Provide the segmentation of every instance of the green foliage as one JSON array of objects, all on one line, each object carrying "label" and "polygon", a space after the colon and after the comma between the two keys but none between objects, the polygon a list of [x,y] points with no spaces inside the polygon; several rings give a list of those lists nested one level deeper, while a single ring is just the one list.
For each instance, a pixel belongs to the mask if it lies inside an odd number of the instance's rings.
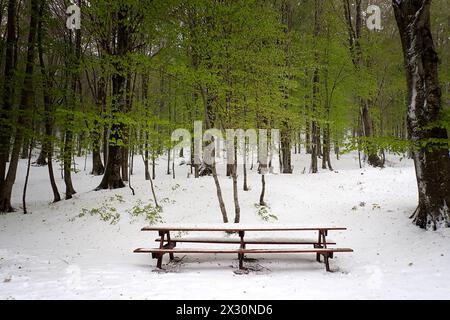
[{"label": "green foliage", "polygon": [[103,222],[108,222],[113,225],[118,223],[121,217],[116,208],[111,205],[110,202],[106,201],[98,208],[93,208],[89,209],[83,208],[80,213],[78,217],[80,218],[84,217],[88,215],[93,216],[99,216],[100,220],[105,221]]},{"label": "green foliage", "polygon": [[272,221],[277,221],[278,219],[278,218],[275,214],[270,211],[270,207],[268,206],[262,206],[258,204],[255,204],[255,208],[257,209],[257,214],[262,220],[267,222]]},{"label": "green foliage", "polygon": [[151,203],[144,205],[141,200],[138,200],[136,204],[129,210],[128,211],[131,216],[136,218],[137,217],[144,217],[145,219],[150,225],[163,222],[163,220],[161,216],[162,211],[162,207],[156,206],[155,206]]}]

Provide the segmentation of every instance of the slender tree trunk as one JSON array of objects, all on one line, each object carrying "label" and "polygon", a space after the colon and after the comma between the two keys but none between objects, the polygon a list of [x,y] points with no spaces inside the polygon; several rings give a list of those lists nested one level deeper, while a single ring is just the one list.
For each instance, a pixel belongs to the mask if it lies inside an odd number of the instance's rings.
[{"label": "slender tree trunk", "polygon": [[412,0],[394,0],[393,5],[403,47],[408,93],[408,110],[407,115],[408,131],[410,139],[415,145],[413,152],[419,195],[419,203],[413,221],[422,228],[433,229],[450,226],[450,159],[448,147],[448,136],[445,129],[437,127],[429,127],[443,118],[443,111],[440,85],[438,75],[438,66],[439,60],[435,49],[431,30],[430,15],[431,0],[416,1]]},{"label": "slender tree trunk", "polygon": [[[94,129],[91,133],[92,141],[92,168],[91,175],[99,176],[104,174],[105,168],[102,162],[100,150],[101,146],[100,140],[101,136],[101,127],[96,119],[94,122]],[[98,81],[96,102],[99,114],[101,111],[106,109],[106,83],[105,79],[103,75],[101,75]]]},{"label": "slender tree trunk", "polygon": [[259,205],[262,206],[266,206],[265,199],[264,201],[266,185],[265,178],[265,174],[261,174],[261,181],[262,187],[259,201]]},{"label": "slender tree trunk", "polygon": [[[41,75],[43,80],[42,84],[44,100],[44,110],[45,114],[44,118],[45,126],[45,135],[42,148],[45,153],[47,159],[49,178],[53,194],[53,202],[55,203],[61,200],[61,197],[56,184],[53,169],[53,164],[52,160],[53,156],[53,143],[52,139],[53,135],[53,111],[52,100],[48,91],[53,87],[53,82],[50,76],[46,70],[44,59],[44,53],[42,44],[43,36],[43,22],[40,18],[38,26],[38,33],[37,35],[39,60]],[[42,18],[47,7],[47,3],[46,0],[41,0],[40,16]]]},{"label": "slender tree trunk", "polygon": [[171,175],[171,168],[170,170],[171,162],[171,150],[172,149],[168,148],[167,155],[168,159],[167,157],[167,175]]},{"label": "slender tree trunk", "polygon": [[[228,218],[226,209],[222,194],[222,190],[221,189],[220,184],[217,173],[215,159],[215,149],[212,155],[207,155],[214,157],[208,162],[212,162],[212,165],[207,165],[204,163],[205,167],[204,171],[210,171],[213,177],[216,188],[216,191],[221,212],[223,221],[224,223],[228,223]],[[204,113],[206,125],[206,128],[209,129],[213,128],[213,122],[214,118],[213,116],[213,112],[210,108],[208,96],[208,93],[206,89],[202,88],[201,91],[204,108]],[[215,143],[213,139],[210,143]],[[202,175],[201,168],[199,174]]]},{"label": "slender tree trunk", "polygon": [[23,190],[22,200],[23,210],[23,214],[27,214],[28,213],[26,205],[26,199],[27,189],[29,178],[31,162],[33,147],[34,141],[33,137],[30,142],[30,145],[28,149],[29,151],[28,157],[26,175]]},{"label": "slender tree trunk", "polygon": [[243,172],[244,176],[243,189],[245,191],[249,191],[247,177],[247,171],[248,145],[248,139],[249,138],[245,137],[244,144],[244,149],[243,168]]},{"label": "slender tree trunk", "polygon": [[225,223],[229,223],[228,219],[225,204],[223,198],[219,180],[218,177],[215,163],[213,163],[211,167],[212,174],[216,188],[216,191],[220,208],[222,216],[223,222]]},{"label": "slender tree trunk", "polygon": [[[320,129],[316,120],[312,120],[311,123],[311,166],[310,173],[317,173],[318,171],[319,142],[320,138]],[[312,111],[311,109],[312,116],[315,116],[318,107],[319,99],[319,87],[320,83],[319,72],[319,55],[316,50],[314,54],[316,67],[314,67],[313,84]],[[320,30],[321,8],[320,0],[315,0],[314,23],[314,37],[315,41],[320,34]]]},{"label": "slender tree trunk", "polygon": [[[63,154],[63,162],[64,180],[66,187],[65,198],[66,200],[71,199],[76,192],[73,186],[71,174],[72,169],[71,169],[74,152],[73,114],[69,113],[67,117]],[[74,53],[72,62],[70,66],[76,70],[70,70],[70,86],[69,101],[66,100],[69,109],[73,112],[77,101],[81,95],[81,83],[79,70],[77,70],[81,59],[81,34],[80,30],[75,30],[75,44]],[[70,32],[70,41],[72,41],[72,32]],[[70,46],[72,49],[72,44]]]},{"label": "slender tree trunk", "polygon": [[152,179],[155,180],[156,178],[156,159],[155,152],[157,151],[153,150],[152,151]]},{"label": "slender tree trunk", "polygon": [[148,132],[145,132],[144,134],[145,138],[144,149],[144,160],[145,176],[145,180],[150,180],[151,178],[149,170],[149,153],[148,136]]},{"label": "slender tree trunk", "polygon": [[237,145],[235,145],[234,148],[234,158],[232,175],[233,185],[233,197],[235,209],[235,216],[234,223],[240,223],[240,208],[238,196],[238,183],[237,168],[238,170],[237,161]]},{"label": "slender tree trunk", "polygon": [[[352,18],[350,0],[343,0],[344,13],[347,24],[349,45],[349,49],[352,57],[353,64],[356,70],[359,71],[364,63],[362,53],[361,42],[360,42],[362,30],[363,17],[362,0],[356,0],[355,6],[356,16]],[[371,166],[377,167],[381,167],[381,161],[377,154],[377,148],[370,140],[373,136],[373,130],[372,121],[369,109],[369,104],[367,99],[360,98],[360,110],[362,118],[363,132],[365,139],[366,137],[365,146],[365,150],[368,155],[368,161]],[[352,26],[354,22],[355,26]]]}]

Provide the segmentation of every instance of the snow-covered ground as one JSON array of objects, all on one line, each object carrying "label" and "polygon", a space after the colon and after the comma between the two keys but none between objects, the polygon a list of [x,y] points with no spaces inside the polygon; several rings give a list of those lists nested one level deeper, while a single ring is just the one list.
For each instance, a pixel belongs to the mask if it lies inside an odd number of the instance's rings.
[{"label": "snow-covered ground", "polygon": [[[343,226],[349,229],[344,232],[332,232],[329,236],[341,246],[354,248],[354,253],[337,254],[331,262],[333,273],[326,273],[323,264],[316,263],[314,255],[266,255],[253,262],[261,270],[242,275],[235,274],[237,263],[236,257],[195,255],[185,256],[180,265],[172,266],[167,274],[154,272],[155,262],[150,256],[131,253],[136,248],[153,246],[156,234],[139,232],[146,223],[143,218],[131,218],[126,211],[141,201],[146,204],[151,201],[150,183],[144,180],[142,161],[137,156],[132,182],[137,194],[132,197],[130,189],[94,192],[101,178],[89,175],[90,161],[83,172],[84,158],[77,159],[79,173],[73,175],[74,185],[78,192],[72,200],[51,204],[52,194],[48,181],[47,168],[32,167],[28,193],[28,216],[18,212],[0,216],[0,299],[95,299],[347,299],[441,299],[450,298],[450,230],[426,232],[415,227],[408,218],[415,208],[417,195],[413,164],[410,160],[389,156],[388,168],[382,169],[367,168],[359,169],[357,158],[350,153],[338,161],[334,160],[335,172],[323,171],[318,175],[302,174],[303,168],[310,165],[306,155],[296,155],[294,161],[295,171],[293,175],[268,175],[266,199],[278,221],[264,222],[258,214],[254,204],[259,200],[260,176],[254,171],[249,173],[250,192],[239,192],[243,224],[288,224],[294,226]],[[166,165],[164,157],[157,168],[156,193],[163,206],[162,217],[165,223],[221,223],[221,218],[212,177],[194,179],[187,176],[188,166],[176,166],[177,179],[165,174]],[[122,215],[116,226],[100,220],[98,216],[77,217],[83,209],[99,208],[103,203],[107,203]],[[229,216],[233,219],[232,181],[224,176],[224,167],[218,167]],[[20,210],[26,161],[20,163],[20,168],[14,192],[14,206]],[[60,174],[56,171],[61,192],[65,189]],[[242,173],[239,178],[242,185]]]}]

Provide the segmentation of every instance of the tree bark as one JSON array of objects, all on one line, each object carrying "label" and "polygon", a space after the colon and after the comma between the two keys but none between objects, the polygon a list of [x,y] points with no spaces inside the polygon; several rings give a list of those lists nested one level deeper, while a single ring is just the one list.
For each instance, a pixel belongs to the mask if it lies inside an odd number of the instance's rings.
[{"label": "tree bark", "polygon": [[[61,197],[56,184],[53,169],[52,156],[53,158],[53,143],[52,139],[53,135],[53,119],[52,115],[53,113],[52,100],[48,91],[53,87],[53,82],[51,76],[47,73],[44,60],[44,53],[42,44],[43,36],[42,19],[40,19],[38,26],[38,50],[41,75],[43,80],[42,84],[44,100],[44,109],[45,135],[42,148],[47,158],[48,162],[47,161],[48,166],[49,178],[53,194],[53,203],[60,201]],[[43,17],[47,5],[46,0],[41,0],[40,17]]]},{"label": "tree bark", "polygon": [[[316,119],[311,120],[311,164],[310,173],[318,173],[319,140],[320,142],[320,130]],[[311,113],[314,118],[317,111],[319,100],[319,87],[320,83],[319,66],[318,68],[319,60],[319,55],[317,51],[314,52],[315,62],[316,66],[314,67],[313,80],[313,85],[312,108]],[[320,34],[321,5],[319,0],[315,0],[314,23],[314,33],[313,35],[316,42]]]},{"label": "tree bark", "polygon": [[[350,1],[348,0],[343,1],[345,19],[347,23],[349,47],[353,64],[356,70],[359,70],[364,61],[363,60],[361,45],[360,41],[361,37],[363,19],[362,2],[361,0],[356,0],[355,9],[356,11],[355,18],[352,17]],[[377,154],[377,148],[369,141],[373,136],[373,130],[372,121],[369,108],[368,100],[360,98],[360,111],[362,119],[363,130],[363,134],[366,139],[365,144],[365,150],[368,155],[368,161],[371,166],[377,167],[381,167],[382,163]],[[354,22],[355,26],[352,26]]]},{"label": "tree bark", "polygon": [[39,0],[31,0],[31,15],[27,46],[27,56],[24,81],[21,95],[20,108],[20,114],[18,118],[12,153],[7,175],[0,191],[0,212],[10,212],[14,210],[11,204],[12,189],[15,182],[20,153],[25,134],[25,129],[29,123],[29,117],[27,113],[33,106],[33,97],[34,93],[33,88],[33,75],[35,55],[36,37],[38,23],[39,5]]},{"label": "tree bark", "polygon": [[[114,100],[112,114],[113,122],[111,129],[108,150],[108,161],[102,181],[96,190],[105,189],[114,189],[126,187],[121,177],[122,157],[122,147],[124,136],[125,126],[116,116],[119,112],[123,112],[126,108],[127,101],[125,97],[126,89],[126,78],[124,74],[125,69],[122,61],[117,61],[115,65],[116,72],[112,75],[112,87]],[[129,50],[129,28],[127,18],[127,10],[125,6],[120,6],[117,16],[117,47],[115,55],[117,60],[125,59],[126,55]]]},{"label": "tree bark", "polygon": [[232,170],[233,190],[233,197],[235,209],[235,216],[234,223],[240,223],[240,208],[238,196],[238,182],[237,169],[238,167],[237,162],[238,164],[237,157],[237,145],[235,145],[234,148],[234,160]]},{"label": "tree bark", "polygon": [[435,49],[431,30],[430,15],[431,0],[393,0],[394,11],[402,43],[408,91],[408,103],[407,120],[409,136],[414,145],[413,156],[415,165],[419,197],[419,204],[414,216],[414,223],[422,228],[435,230],[441,227],[450,227],[450,159],[448,145],[448,135],[445,129],[434,126],[436,122],[443,118],[443,110],[441,96],[441,90],[438,75],[438,66],[439,60]]},{"label": "tree bark", "polygon": [[[101,126],[99,125],[97,119],[94,122],[94,129],[91,133],[92,141],[92,169],[91,174],[98,176],[103,175],[105,170],[104,166],[102,162],[100,150],[101,146],[100,140],[101,136]],[[98,86],[97,93],[96,102],[98,109],[99,113],[106,109],[106,83],[105,79],[102,74],[99,78],[97,88]]]},{"label": "tree bark", "polygon": [[7,25],[6,48],[4,71],[4,82],[2,96],[3,94],[3,104],[0,115],[0,120],[1,124],[0,131],[0,191],[5,180],[6,174],[6,167],[9,157],[11,134],[11,128],[10,123],[8,120],[10,117],[10,113],[12,109],[13,99],[13,82],[15,69],[14,66],[14,49],[16,41],[16,37],[15,33],[16,27],[16,0],[8,0],[7,17]]}]

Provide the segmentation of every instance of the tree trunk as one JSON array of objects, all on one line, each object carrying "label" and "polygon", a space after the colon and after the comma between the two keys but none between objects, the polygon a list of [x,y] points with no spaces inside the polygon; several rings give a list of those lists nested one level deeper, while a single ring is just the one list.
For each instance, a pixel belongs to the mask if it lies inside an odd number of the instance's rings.
[{"label": "tree trunk", "polygon": [[[53,202],[55,203],[61,200],[61,198],[54,176],[52,159],[53,155],[53,143],[52,139],[53,135],[53,119],[52,115],[53,113],[52,100],[49,93],[50,90],[53,86],[53,82],[50,75],[47,73],[44,60],[44,54],[42,44],[43,32],[42,23],[42,19],[39,20],[37,38],[38,44],[38,50],[41,74],[43,79],[42,84],[44,100],[44,109],[45,113],[44,117],[45,127],[45,135],[42,150],[44,151],[48,161],[48,166],[49,178],[53,194]],[[44,12],[47,5],[45,0],[42,0],[39,17],[43,17]]]},{"label": "tree trunk", "polygon": [[394,0],[393,5],[396,19],[402,42],[408,91],[408,104],[407,120],[409,137],[415,145],[413,153],[419,194],[419,204],[415,214],[414,222],[422,228],[433,229],[450,226],[450,159],[448,147],[448,136],[445,129],[433,126],[438,120],[442,119],[443,113],[441,98],[441,90],[438,75],[438,66],[439,60],[435,49],[431,31],[430,14],[431,0]]},{"label": "tree trunk", "polygon": [[248,185],[247,172],[247,167],[248,149],[248,139],[249,138],[245,137],[244,144],[244,149],[243,168],[243,172],[244,176],[243,189],[245,191],[249,191]]},{"label": "tree trunk", "polygon": [[[207,162],[213,165],[208,165],[204,162],[199,170],[199,174],[202,175],[202,167],[204,167],[203,173],[208,171],[212,174],[216,188],[216,191],[221,212],[223,221],[224,223],[228,223],[228,218],[226,209],[221,190],[220,184],[217,173],[215,159],[215,149],[212,155],[206,155],[208,156],[212,156],[212,160]],[[213,128],[213,123],[214,119],[213,112],[210,108],[210,105],[208,97],[208,93],[206,89],[201,88],[202,99],[204,108],[204,114],[206,126],[206,129],[210,129]],[[209,143],[215,143],[213,138]]]},{"label": "tree trunk", "polygon": [[40,151],[40,153],[37,160],[36,161],[36,165],[41,166],[46,166],[47,164],[47,152],[48,148],[44,145],[46,143],[44,142]]},{"label": "tree trunk", "polygon": [[119,60],[125,59],[129,49],[129,27],[127,21],[127,10],[125,6],[120,6],[117,16],[117,47],[115,55],[116,60],[115,65],[116,72],[112,76],[113,105],[112,116],[113,122],[111,129],[108,150],[108,161],[102,181],[96,190],[105,189],[116,189],[126,187],[121,177],[122,157],[122,147],[119,145],[124,142],[125,125],[118,119],[117,114],[126,110],[127,102],[125,97],[126,89],[126,78],[124,74],[124,62]]},{"label": "tree trunk", "polygon": [[[311,121],[311,164],[310,173],[317,173],[318,171],[319,142],[320,138],[320,129],[316,120],[315,119]],[[313,76],[313,85],[312,108],[311,113],[314,119],[317,112],[319,101],[319,87],[320,83],[319,68],[319,55],[316,49],[314,53],[315,66]],[[320,32],[321,7],[320,0],[315,0],[314,19],[314,33],[313,35],[316,42]]]},{"label": "tree trunk", "polygon": [[[73,186],[71,175],[71,168],[74,151],[74,134],[72,126],[73,126],[73,114],[70,112],[67,117],[65,135],[64,139],[63,160],[64,181],[66,186],[65,198],[66,200],[71,199],[76,192]],[[74,111],[77,99],[81,96],[81,83],[79,71],[77,70],[81,59],[81,34],[80,30],[75,30],[75,50],[71,67],[70,74],[70,88],[71,92],[68,95],[68,99],[66,99],[68,110]],[[72,41],[72,31],[70,34],[70,41]],[[72,47],[71,43],[70,47]]]},{"label": "tree trunk", "polygon": [[[349,46],[353,64],[356,70],[359,70],[363,62],[362,50],[360,41],[361,37],[363,19],[362,0],[356,0],[355,11],[356,9],[356,15],[353,19],[351,12],[351,6],[349,0],[343,1],[345,18],[347,23]],[[360,98],[360,110],[362,118],[363,134],[366,139],[365,144],[365,150],[368,155],[368,160],[369,164],[375,167],[381,167],[381,161],[377,154],[377,148],[369,141],[373,136],[373,127],[369,109],[368,100]],[[355,23],[355,27],[353,27],[353,22]]]},{"label": "tree trunk", "polygon": [[33,137],[30,141],[30,144],[28,149],[29,151],[28,157],[26,175],[23,190],[22,198],[23,214],[27,214],[28,213],[26,205],[26,197],[28,184],[30,171],[31,161],[34,141]]},{"label": "tree trunk", "polygon": [[262,187],[259,201],[259,205],[262,206],[266,206],[265,199],[264,201],[265,193],[265,189],[266,185],[265,180],[265,175],[263,172],[261,175],[261,179]]},{"label": "tree trunk", "polygon": [[11,212],[13,209],[11,202],[12,189],[15,182],[16,176],[20,153],[25,134],[25,129],[29,124],[29,117],[27,114],[29,110],[33,107],[33,75],[35,55],[36,37],[38,22],[39,5],[39,0],[31,0],[31,14],[30,25],[27,48],[27,56],[24,83],[21,95],[20,109],[21,113],[18,118],[16,131],[10,163],[8,171],[0,193],[0,212]]},{"label": "tree trunk", "polygon": [[121,147],[122,156],[121,161],[121,173],[122,179],[124,182],[128,182],[129,180],[128,172],[129,164],[129,159],[128,154],[129,156],[129,150],[127,147],[123,146],[124,147]]},{"label": "tree trunk", "polygon": [[237,167],[238,169],[237,162],[238,164],[237,157],[237,145],[235,145],[234,148],[234,158],[232,174],[233,186],[233,197],[235,209],[235,216],[234,223],[240,223],[240,208],[238,196],[238,186]]},{"label": "tree trunk", "polygon": [[[73,133],[71,129],[67,129],[65,133],[64,143],[63,158],[63,164],[64,180],[66,187],[65,198],[66,200],[71,199],[76,192],[73,186],[71,177],[71,173],[72,169],[71,169],[73,150]],[[71,122],[71,120],[68,121]]]},{"label": "tree trunk", "polygon": [[[102,162],[100,150],[101,146],[100,140],[101,136],[101,126],[99,125],[97,120],[94,120],[94,129],[91,133],[92,141],[92,169],[91,174],[98,176],[104,174],[105,169]],[[105,79],[103,75],[101,75],[98,81],[96,102],[99,113],[106,109],[106,83]]]},{"label": "tree trunk", "polygon": [[280,148],[281,156],[282,174],[291,174],[293,173],[293,169],[291,163],[291,153],[292,149],[291,142],[291,129],[287,121],[284,121],[283,129],[281,132],[281,144]]},{"label": "tree trunk", "polygon": [[16,30],[16,0],[9,0],[8,2],[6,46],[6,51],[4,68],[3,93],[2,91],[3,98],[2,100],[3,104],[0,115],[0,121],[1,125],[0,130],[0,191],[2,188],[2,184],[4,183],[6,175],[6,167],[9,157],[11,134],[11,127],[9,124],[10,113],[12,109],[13,99],[13,94],[14,64],[14,49],[16,41],[15,28]]},{"label": "tree trunk", "polygon": [[149,153],[148,136],[148,132],[145,132],[144,135],[145,139],[144,146],[144,160],[145,176],[145,180],[150,180],[151,178],[149,170]]}]

